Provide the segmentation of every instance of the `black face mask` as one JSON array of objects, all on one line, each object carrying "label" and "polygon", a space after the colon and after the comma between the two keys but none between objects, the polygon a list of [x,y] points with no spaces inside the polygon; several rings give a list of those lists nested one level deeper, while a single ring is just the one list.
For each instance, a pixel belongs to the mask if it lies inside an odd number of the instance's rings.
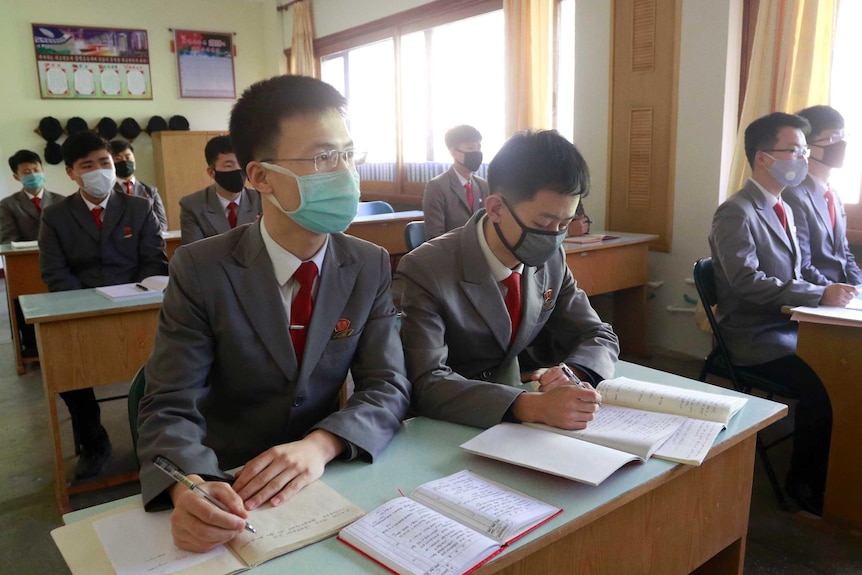
[{"label": "black face mask", "polygon": [[464,161],[459,163],[463,166],[472,172],[476,172],[481,166],[483,158],[483,155],[481,151],[472,151],[468,152],[462,152],[464,156]]},{"label": "black face mask", "polygon": [[115,172],[118,177],[123,178],[127,178],[133,175],[135,171],[135,162],[128,160],[126,161],[119,161],[115,163]]},{"label": "black face mask", "polygon": [[243,190],[246,179],[246,175],[243,170],[237,169],[238,170],[224,171],[214,171],[214,179],[217,184],[229,192],[234,193],[239,193]]},{"label": "black face mask", "polygon": [[494,228],[499,238],[505,247],[521,262],[528,266],[539,267],[552,257],[559,249],[569,230],[554,231],[540,230],[527,227],[511,208],[506,200],[502,200],[515,221],[521,230],[521,235],[514,245],[510,244],[506,239],[498,223],[494,223]]},{"label": "black face mask", "polygon": [[842,168],[845,156],[847,143],[843,140],[842,140],[827,146],[820,146],[812,143],[812,146],[821,148],[823,151],[823,157],[819,160],[811,158],[831,168]]}]

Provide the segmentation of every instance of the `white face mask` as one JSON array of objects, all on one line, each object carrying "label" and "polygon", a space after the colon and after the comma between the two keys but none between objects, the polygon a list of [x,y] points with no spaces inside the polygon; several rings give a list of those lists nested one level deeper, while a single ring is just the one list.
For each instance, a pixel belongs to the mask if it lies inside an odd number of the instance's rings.
[{"label": "white face mask", "polygon": [[110,193],[116,181],[116,175],[114,169],[97,169],[80,175],[83,183],[83,189],[90,195],[96,198],[104,198]]}]

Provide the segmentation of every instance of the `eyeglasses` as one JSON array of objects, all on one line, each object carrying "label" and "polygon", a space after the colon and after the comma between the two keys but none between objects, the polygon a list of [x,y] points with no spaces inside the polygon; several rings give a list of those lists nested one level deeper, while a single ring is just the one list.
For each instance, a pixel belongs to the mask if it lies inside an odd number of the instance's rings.
[{"label": "eyeglasses", "polygon": [[842,132],[837,134],[815,140],[810,144],[819,147],[825,147],[832,144],[845,140],[847,134]]},{"label": "eyeglasses", "polygon": [[367,152],[353,149],[343,151],[331,150],[317,154],[311,158],[264,159],[260,161],[272,163],[277,162],[314,162],[314,167],[316,172],[330,172],[335,170],[338,166],[339,160],[343,160],[346,165],[351,168],[361,165],[365,162],[367,156]]},{"label": "eyeglasses", "polygon": [[796,147],[789,149],[772,149],[760,150],[766,152],[785,152],[792,153],[794,157],[806,158],[807,159],[810,155],[811,149],[807,146],[802,148]]}]

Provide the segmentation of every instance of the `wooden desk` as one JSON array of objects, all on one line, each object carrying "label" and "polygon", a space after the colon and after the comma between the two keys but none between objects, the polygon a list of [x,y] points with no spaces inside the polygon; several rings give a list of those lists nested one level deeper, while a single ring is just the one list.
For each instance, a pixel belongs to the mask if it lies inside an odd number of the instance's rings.
[{"label": "wooden desk", "polygon": [[40,361],[38,357],[23,357],[21,353],[21,345],[18,320],[15,310],[15,302],[19,296],[26,294],[44,293],[49,290],[42,280],[39,265],[39,248],[16,249],[10,244],[1,244],[0,253],[3,257],[6,281],[7,299],[13,348],[15,355],[18,376],[24,374],[26,370],[26,364]]},{"label": "wooden desk", "polygon": [[[16,357],[17,372],[19,376],[26,372],[26,364],[39,362],[40,357],[22,357],[17,317],[14,311],[14,301],[21,295],[44,293],[49,291],[47,287],[42,280],[39,265],[39,248],[15,249],[9,244],[1,244],[0,253],[3,257],[6,278],[7,302],[12,333],[13,347]],[[180,230],[162,232],[166,245],[166,253],[169,261],[181,241]]]},{"label": "wooden desk", "polygon": [[357,216],[344,233],[361,238],[385,248],[393,257],[402,255],[408,251],[404,238],[404,230],[408,222],[422,220],[424,216],[424,212],[420,210],[414,210],[393,213],[364,216]]},{"label": "wooden desk", "polygon": [[648,357],[646,342],[646,285],[648,281],[648,243],[659,236],[648,234],[638,234],[618,232],[596,232],[620,237],[616,239],[589,244],[577,244],[568,239],[564,243],[568,265],[579,287],[590,296],[613,292],[613,328],[619,338],[622,352],[642,357]]},{"label": "wooden desk", "polygon": [[814,369],[822,381],[829,395],[833,413],[832,433],[824,504],[823,519],[840,527],[862,531],[862,466],[859,461],[862,456],[862,416],[862,394],[859,389],[862,378],[862,324],[855,326],[799,321],[797,354]]},{"label": "wooden desk", "polygon": [[26,321],[35,324],[37,341],[41,359],[42,380],[52,428],[55,462],[55,492],[58,505],[62,511],[69,511],[69,495],[137,479],[137,473],[68,487],[61,445],[55,395],[61,392],[93,387],[131,380],[149,356],[153,345],[162,298],[161,293],[123,301],[112,301],[98,294],[95,289],[88,289],[20,296],[20,300]]},{"label": "wooden desk", "polygon": [[[331,461],[322,479],[363,509],[370,510],[397,496],[399,487],[406,494],[422,483],[466,468],[565,509],[563,514],[512,544],[507,551],[474,573],[481,575],[493,573],[516,574],[666,575],[695,572],[699,575],[742,573],[753,474],[755,433],[787,413],[784,405],[752,397],[721,435],[707,458],[700,467],[679,465],[655,459],[643,464],[628,464],[596,488],[466,453],[456,446],[479,433],[479,429],[422,418],[410,419],[375,463]],[[389,572],[332,537],[254,568],[258,575],[283,573],[384,574]],[[617,374],[731,395],[735,392],[623,362],[618,365]],[[65,515],[63,520],[69,524],[135,499],[128,498]]]}]

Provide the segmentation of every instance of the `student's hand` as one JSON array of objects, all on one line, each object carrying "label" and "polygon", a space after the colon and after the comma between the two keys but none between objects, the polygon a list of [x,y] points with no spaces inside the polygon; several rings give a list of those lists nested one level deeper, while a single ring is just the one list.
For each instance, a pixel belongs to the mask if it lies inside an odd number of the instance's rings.
[{"label": "student's hand", "polygon": [[344,444],[338,437],[324,430],[315,430],[300,441],[275,446],[267,450],[247,463],[239,474],[233,487],[245,503],[246,509],[254,509],[269,501],[274,507],[292,497],[305,486],[319,478],[323,473],[325,465],[339,454],[345,448]]},{"label": "student's hand", "polygon": [[520,421],[527,422],[542,423],[559,428],[571,430],[578,430],[586,428],[589,421],[593,419],[601,401],[601,395],[593,389],[584,389],[571,384],[559,386],[549,392],[526,392],[519,394],[513,405],[513,415]]},{"label": "student's hand", "polygon": [[180,484],[173,485],[168,492],[174,504],[174,510],[171,515],[171,524],[174,543],[178,548],[198,553],[206,552],[233,539],[244,530],[244,520],[247,516],[242,500],[228,483],[220,482],[204,482],[200,476],[190,474],[189,478],[196,483],[202,484],[208,493],[227,507],[229,511],[223,511],[202,497]]},{"label": "student's hand", "polygon": [[824,306],[841,307],[846,307],[856,295],[857,292],[855,287],[848,284],[837,283],[827,286],[819,303]]},{"label": "student's hand", "polygon": [[574,218],[569,226],[569,236],[580,236],[588,233],[590,228],[590,221],[585,215],[581,215]]},{"label": "student's hand", "polygon": [[[530,373],[528,377],[530,381],[536,381],[540,384],[538,390],[542,392],[548,392],[562,385],[569,385],[573,383],[565,374],[559,366],[554,366],[549,368],[541,368]],[[576,367],[570,367],[575,374],[581,379],[584,384],[590,387],[587,375],[581,370]]]}]

